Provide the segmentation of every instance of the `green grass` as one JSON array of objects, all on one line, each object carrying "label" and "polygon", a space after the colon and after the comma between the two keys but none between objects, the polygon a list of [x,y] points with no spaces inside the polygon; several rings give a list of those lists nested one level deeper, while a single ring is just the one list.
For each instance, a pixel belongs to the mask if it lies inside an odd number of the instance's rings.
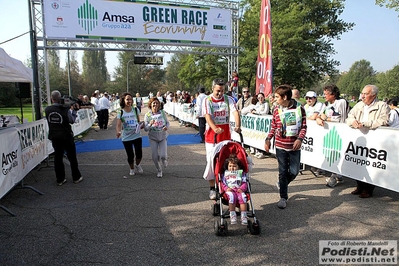
[{"label": "green grass", "polygon": [[[0,108],[0,115],[14,115],[18,116],[21,121],[21,108],[19,107],[2,107],[4,108]],[[33,120],[32,107],[31,103],[30,105],[25,104],[27,105],[23,105],[22,111],[23,113],[23,118],[28,120],[28,122],[32,122]]]}]

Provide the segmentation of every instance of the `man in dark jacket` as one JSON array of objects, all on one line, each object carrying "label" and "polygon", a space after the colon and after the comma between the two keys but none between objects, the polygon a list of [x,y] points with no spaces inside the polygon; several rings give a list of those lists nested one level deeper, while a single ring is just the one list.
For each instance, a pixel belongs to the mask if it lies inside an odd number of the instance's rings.
[{"label": "man in dark jacket", "polygon": [[75,104],[71,105],[62,101],[61,94],[59,91],[55,90],[51,94],[52,105],[45,108],[45,112],[49,127],[49,138],[52,142],[54,150],[54,167],[58,185],[61,186],[66,182],[65,173],[65,169],[63,161],[63,157],[65,152],[70,163],[72,174],[73,183],[80,183],[83,179],[79,170],[76,155],[76,150],[71,125],[75,122],[77,115],[77,105]]}]

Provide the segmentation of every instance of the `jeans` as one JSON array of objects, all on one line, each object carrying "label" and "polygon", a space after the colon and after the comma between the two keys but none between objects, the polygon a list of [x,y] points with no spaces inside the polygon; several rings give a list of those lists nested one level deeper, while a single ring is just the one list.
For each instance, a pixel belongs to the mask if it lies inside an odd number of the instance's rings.
[{"label": "jeans", "polygon": [[287,151],[282,149],[276,149],[276,156],[278,161],[279,173],[280,197],[288,200],[288,184],[295,179],[298,174],[300,170],[300,150],[291,151]]}]

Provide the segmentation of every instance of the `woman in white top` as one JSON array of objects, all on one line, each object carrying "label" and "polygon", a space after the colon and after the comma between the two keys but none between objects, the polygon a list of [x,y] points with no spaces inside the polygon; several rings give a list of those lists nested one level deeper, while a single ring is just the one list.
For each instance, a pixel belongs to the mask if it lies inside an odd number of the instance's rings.
[{"label": "woman in white top", "polygon": [[265,97],[263,93],[259,93],[257,96],[257,99],[258,101],[255,106],[255,109],[251,111],[252,114],[261,115],[268,115],[270,110],[269,104],[266,100],[265,102]]},{"label": "woman in white top", "polygon": [[167,138],[168,134],[167,131],[170,125],[165,113],[161,108],[161,101],[156,97],[154,97],[149,100],[148,104],[149,110],[144,116],[144,129],[149,132],[148,137],[150,143],[152,158],[157,170],[157,177],[161,178],[163,174],[162,171],[162,165],[164,169],[168,166],[167,157]]}]

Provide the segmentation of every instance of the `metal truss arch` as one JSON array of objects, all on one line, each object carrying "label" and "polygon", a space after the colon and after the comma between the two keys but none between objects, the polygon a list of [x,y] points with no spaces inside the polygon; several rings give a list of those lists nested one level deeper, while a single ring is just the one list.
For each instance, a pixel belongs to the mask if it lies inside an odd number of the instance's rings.
[{"label": "metal truss arch", "polygon": [[[134,51],[142,54],[169,53],[211,54],[225,56],[228,60],[228,77],[231,77],[232,71],[238,71],[238,56],[239,48],[238,43],[239,21],[239,1],[209,0],[189,0],[143,1],[143,3],[156,3],[187,6],[194,7],[210,7],[228,9],[231,13],[231,36],[232,42],[231,46],[202,45],[193,43],[158,43],[134,41],[103,40],[91,39],[62,39],[46,38],[44,26],[45,20],[43,12],[43,0],[29,0],[31,4],[32,19],[36,38],[37,55],[40,92],[40,100],[41,104],[50,103],[50,89],[47,53],[50,50],[94,50],[117,51]],[[87,47],[88,43],[96,44],[97,47]],[[194,48],[204,48],[200,51]]]}]

